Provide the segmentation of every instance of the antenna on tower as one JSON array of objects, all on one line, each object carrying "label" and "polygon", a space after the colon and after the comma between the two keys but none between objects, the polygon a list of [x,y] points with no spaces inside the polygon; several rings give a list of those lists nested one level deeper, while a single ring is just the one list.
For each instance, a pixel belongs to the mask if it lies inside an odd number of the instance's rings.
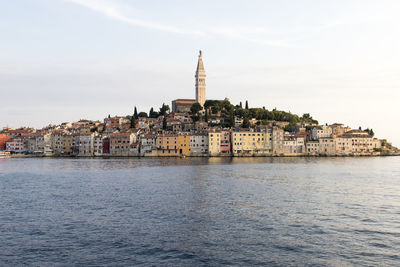
[{"label": "antenna on tower", "polygon": [[202,56],[202,52],[203,51],[199,50],[199,56]]}]

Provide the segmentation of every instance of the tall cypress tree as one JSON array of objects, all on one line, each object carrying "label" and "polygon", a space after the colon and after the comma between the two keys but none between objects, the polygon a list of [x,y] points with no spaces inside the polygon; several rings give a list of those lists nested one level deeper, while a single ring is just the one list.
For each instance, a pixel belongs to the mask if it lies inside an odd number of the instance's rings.
[{"label": "tall cypress tree", "polygon": [[131,118],[131,122],[130,127],[132,129],[136,128],[136,120],[134,114]]},{"label": "tall cypress tree", "polygon": [[239,103],[240,108],[244,108],[242,106],[242,102],[240,100],[240,105]]},{"label": "tall cypress tree", "polygon": [[134,118],[137,119],[138,119],[138,114],[136,106],[134,108]]},{"label": "tall cypress tree", "polygon": [[235,127],[235,116],[234,111],[231,111],[230,114],[230,127]]},{"label": "tall cypress tree", "polygon": [[207,122],[208,122],[208,112],[206,108],[205,110],[204,121]]},{"label": "tall cypress tree", "polygon": [[245,108],[247,111],[249,109],[248,105],[248,101],[246,99]]},{"label": "tall cypress tree", "polygon": [[163,121],[163,130],[167,130],[167,121],[166,116],[164,116]]}]

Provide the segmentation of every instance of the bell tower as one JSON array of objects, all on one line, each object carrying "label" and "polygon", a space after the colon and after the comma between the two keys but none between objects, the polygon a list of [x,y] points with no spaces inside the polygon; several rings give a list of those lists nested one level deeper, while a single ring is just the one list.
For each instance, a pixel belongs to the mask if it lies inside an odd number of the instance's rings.
[{"label": "bell tower", "polygon": [[196,102],[197,102],[203,107],[206,100],[206,85],[205,80],[206,76],[204,67],[202,59],[202,52],[200,49],[197,67],[195,75]]}]

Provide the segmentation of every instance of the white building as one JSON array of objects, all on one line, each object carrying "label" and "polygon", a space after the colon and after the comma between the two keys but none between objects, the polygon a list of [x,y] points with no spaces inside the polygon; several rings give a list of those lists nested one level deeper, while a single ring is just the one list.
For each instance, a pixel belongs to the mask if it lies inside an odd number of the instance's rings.
[{"label": "white building", "polygon": [[207,155],[208,153],[208,140],[209,142],[208,134],[194,134],[190,136],[190,145],[192,152],[193,155]]},{"label": "white building", "polygon": [[145,135],[140,138],[140,154],[143,156],[147,156],[156,155],[157,149],[157,145],[156,140],[157,136],[156,135],[148,134],[149,135]]},{"label": "white building", "polygon": [[314,140],[317,140],[321,138],[325,138],[332,137],[332,129],[330,126],[322,125],[324,126],[314,127],[311,132],[313,141]]}]

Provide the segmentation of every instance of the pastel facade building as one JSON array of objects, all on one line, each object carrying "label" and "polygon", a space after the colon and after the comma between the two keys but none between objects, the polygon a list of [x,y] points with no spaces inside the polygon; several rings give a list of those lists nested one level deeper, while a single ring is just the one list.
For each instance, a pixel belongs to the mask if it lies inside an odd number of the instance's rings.
[{"label": "pastel facade building", "polygon": [[299,137],[294,134],[285,133],[284,137],[283,150],[283,154],[287,156],[294,156],[301,155],[305,154],[305,141],[303,137]]},{"label": "pastel facade building", "polygon": [[347,136],[339,136],[335,138],[336,154],[339,155],[348,155],[352,153],[353,152],[352,143],[351,137]]},{"label": "pastel facade building", "polygon": [[318,140],[311,140],[306,142],[306,154],[311,156],[315,156],[319,155],[320,151],[320,145]]},{"label": "pastel facade building", "polygon": [[17,153],[21,153],[25,151],[25,147],[24,140],[21,138],[15,138],[8,141],[6,143],[6,151]]},{"label": "pastel facade building", "polygon": [[146,156],[156,156],[157,148],[157,136],[152,134],[146,134],[140,138],[140,141],[141,155]]},{"label": "pastel facade building", "polygon": [[232,134],[232,152],[234,156],[255,156],[270,155],[271,153],[270,136],[270,132],[262,131],[264,132],[242,131],[233,131]]},{"label": "pastel facade building", "polygon": [[183,134],[185,135],[178,135],[178,154],[181,155],[190,155],[192,152],[190,144],[190,135]]},{"label": "pastel facade building", "polygon": [[199,134],[194,134],[190,135],[190,145],[192,153],[192,155],[197,155],[199,156],[208,155],[208,141],[209,141],[208,137],[208,133],[197,133]]},{"label": "pastel facade building", "polygon": [[93,156],[93,139],[91,134],[86,134],[88,135],[80,135],[79,138],[79,144],[78,142],[79,149],[78,156]]},{"label": "pastel facade building", "polygon": [[221,155],[227,156],[225,155],[231,155],[232,149],[231,136],[231,132],[226,130],[222,130],[220,136],[221,139],[220,150]]},{"label": "pastel facade building", "polygon": [[93,155],[96,156],[102,156],[103,154],[103,137],[100,135],[94,135],[93,138]]},{"label": "pastel facade building", "polygon": [[332,134],[336,136],[340,136],[345,134],[347,132],[351,130],[351,128],[349,127],[345,127],[343,124],[335,123],[329,126],[332,130]]},{"label": "pastel facade building", "polygon": [[348,137],[351,142],[352,149],[352,153],[359,154],[366,154],[370,153],[374,151],[374,143],[373,139],[367,132],[359,130],[352,130],[347,132],[341,137]]},{"label": "pastel facade building", "polygon": [[64,135],[64,141],[63,154],[66,155],[72,155],[73,153],[73,136],[69,134],[68,135]]},{"label": "pastel facade building", "polygon": [[283,155],[284,151],[284,146],[283,148],[284,140],[284,130],[278,127],[273,127],[272,130],[272,155],[276,156]]},{"label": "pastel facade building", "polygon": [[322,125],[324,126],[315,127],[312,129],[311,136],[313,140],[317,140],[321,138],[332,137],[332,128],[326,125]]},{"label": "pastel facade building", "polygon": [[221,153],[221,132],[217,131],[212,131],[208,133],[208,140],[209,148],[208,146],[210,156],[219,156]]},{"label": "pastel facade building", "polygon": [[135,136],[133,133],[127,132],[119,132],[111,134],[110,139],[110,155],[115,156],[129,156],[130,147],[131,143],[135,142],[136,140]]},{"label": "pastel facade building", "polygon": [[331,137],[322,137],[318,139],[319,141],[320,155],[324,155],[328,156],[335,155],[336,153],[336,147],[335,138]]},{"label": "pastel facade building", "polygon": [[161,134],[157,136],[157,156],[175,156],[179,155],[178,150],[178,135],[176,134]]}]

